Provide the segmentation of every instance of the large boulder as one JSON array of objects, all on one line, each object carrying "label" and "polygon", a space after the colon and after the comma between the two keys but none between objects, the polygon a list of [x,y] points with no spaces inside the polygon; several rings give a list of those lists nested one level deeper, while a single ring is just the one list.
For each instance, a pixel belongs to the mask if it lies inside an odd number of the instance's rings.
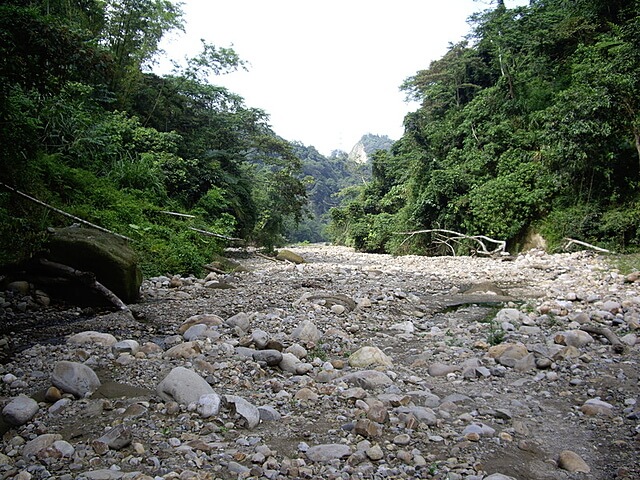
[{"label": "large boulder", "polygon": [[130,247],[126,241],[114,235],[94,229],[78,227],[70,227],[55,230],[47,245],[46,259],[72,267],[78,270],[95,274],[96,279],[126,303],[133,303],[138,299],[140,286],[142,282],[142,275],[135,252]]}]

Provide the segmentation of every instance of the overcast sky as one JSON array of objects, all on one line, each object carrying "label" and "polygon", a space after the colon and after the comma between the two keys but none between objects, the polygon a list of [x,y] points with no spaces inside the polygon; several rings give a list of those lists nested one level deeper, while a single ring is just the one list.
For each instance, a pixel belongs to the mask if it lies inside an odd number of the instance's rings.
[{"label": "overcast sky", "polygon": [[[416,109],[416,105],[406,103],[399,87],[404,80],[442,56],[450,43],[460,41],[469,30],[467,19],[471,13],[489,8],[490,0],[184,0],[185,33],[173,35],[161,44],[170,59],[179,60],[199,53],[201,38],[219,47],[232,46],[242,59],[250,63],[249,70],[212,78],[211,82],[228,88],[244,98],[247,106],[264,109],[270,116],[270,124],[276,133],[287,140],[315,146],[325,156],[335,149],[348,151],[366,133],[387,135],[396,141],[403,133],[402,123],[405,113]],[[162,61],[156,71],[168,74],[168,62]],[[506,0],[508,8],[527,0]]]}]

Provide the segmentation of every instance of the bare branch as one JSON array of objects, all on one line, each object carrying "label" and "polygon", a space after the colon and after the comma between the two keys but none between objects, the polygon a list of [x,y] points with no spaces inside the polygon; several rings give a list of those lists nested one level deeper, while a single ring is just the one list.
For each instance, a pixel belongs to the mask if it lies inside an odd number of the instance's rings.
[{"label": "bare branch", "polygon": [[89,226],[93,228],[113,235],[131,242],[130,238],[94,224],[78,217],[63,211],[44,202],[20,191],[1,182],[0,181],[0,186],[28,200],[46,208],[64,216],[72,219],[78,222]]},{"label": "bare branch", "polygon": [[[505,253],[506,249],[506,241],[496,240],[484,235],[468,235],[455,231],[444,229],[428,229],[410,232],[401,232],[395,233],[401,235],[409,235],[402,243],[403,244],[415,235],[426,233],[432,233],[436,237],[437,243],[445,244],[449,249],[450,247],[455,257],[455,250],[450,242],[454,242],[460,244],[460,240],[471,240],[480,246],[476,253],[487,255],[494,255],[500,253]],[[488,250],[485,242],[497,245],[493,250]]]},{"label": "bare branch", "polygon": [[202,234],[207,236],[211,236],[217,238],[223,239],[229,241],[233,241],[242,242],[245,240],[238,238],[225,236],[217,233],[211,232],[193,227],[187,227],[191,230]]},{"label": "bare branch", "polygon": [[574,244],[589,248],[602,253],[613,253],[611,251],[585,242],[570,238],[566,238],[563,240],[567,241],[563,248],[564,250],[568,250],[570,246]]}]

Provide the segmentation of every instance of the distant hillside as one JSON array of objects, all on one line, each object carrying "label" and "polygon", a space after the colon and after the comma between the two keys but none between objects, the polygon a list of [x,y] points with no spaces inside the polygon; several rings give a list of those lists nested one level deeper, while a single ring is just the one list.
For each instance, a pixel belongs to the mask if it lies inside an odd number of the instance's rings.
[{"label": "distant hillside", "polygon": [[359,142],[353,147],[348,156],[348,159],[359,164],[367,164],[371,155],[378,150],[384,150],[389,151],[394,142],[394,141],[385,135],[366,134],[362,136]]},{"label": "distant hillside", "polygon": [[370,165],[352,160],[346,152],[339,150],[334,150],[329,157],[320,154],[314,146],[306,146],[300,143],[293,143],[294,153],[302,162],[303,182],[306,186],[309,203],[309,218],[305,219],[298,227],[291,226],[287,233],[287,238],[294,242],[306,241],[313,242],[320,242],[329,240],[324,230],[328,224],[328,213],[330,209],[340,204],[339,192],[344,189],[368,181],[372,175]]}]

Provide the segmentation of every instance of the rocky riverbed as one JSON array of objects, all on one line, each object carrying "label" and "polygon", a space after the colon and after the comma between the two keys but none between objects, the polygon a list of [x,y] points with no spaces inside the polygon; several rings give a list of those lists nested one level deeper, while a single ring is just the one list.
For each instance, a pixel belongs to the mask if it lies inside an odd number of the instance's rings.
[{"label": "rocky riverbed", "polygon": [[145,280],[140,303],[130,306],[131,312],[97,314],[93,310],[47,306],[46,294],[18,284],[0,295],[4,362],[0,367],[0,407],[3,413],[0,478],[33,479],[160,479],[418,478],[458,480],[635,479],[640,478],[640,412],[639,373],[640,285],[636,277],[619,275],[603,257],[583,252],[553,255],[534,250],[513,259],[397,257],[361,254],[342,247],[310,246],[290,249],[306,261],[300,264],[238,254],[236,259],[247,271],[209,275],[206,279],[167,277]]}]

